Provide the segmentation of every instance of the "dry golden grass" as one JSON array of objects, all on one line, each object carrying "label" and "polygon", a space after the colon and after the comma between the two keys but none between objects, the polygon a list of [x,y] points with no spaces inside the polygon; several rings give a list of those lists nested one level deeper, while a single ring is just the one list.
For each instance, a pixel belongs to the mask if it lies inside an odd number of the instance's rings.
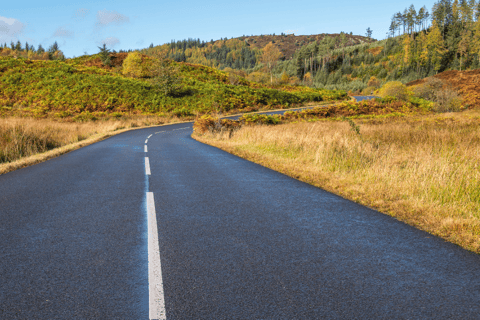
[{"label": "dry golden grass", "polygon": [[91,121],[82,123],[68,122],[60,122],[55,120],[45,119],[13,118],[0,118],[0,174],[8,172],[43,161],[101,140],[113,135],[132,129],[168,123],[180,122],[179,118],[162,118],[150,116],[137,116],[131,118],[119,120]]},{"label": "dry golden grass", "polygon": [[[353,123],[325,120],[314,122],[303,122],[272,126],[245,126],[229,138],[228,134],[207,134],[193,136],[198,140],[215,146],[250,160],[376,209],[475,252],[480,253],[480,111],[468,111],[462,113],[396,118],[376,118],[357,120]],[[355,132],[355,127],[359,128],[360,134]]]},{"label": "dry golden grass", "polygon": [[[96,121],[76,122],[54,119],[40,119],[17,117],[0,118],[0,175],[9,172],[50,159],[65,153],[99,141],[116,134],[136,128],[140,128],[192,121],[194,117],[183,117],[169,116],[165,117],[136,115],[125,115],[118,119],[104,118]],[[306,106],[320,106],[330,102],[322,102],[320,103],[310,103]]]}]

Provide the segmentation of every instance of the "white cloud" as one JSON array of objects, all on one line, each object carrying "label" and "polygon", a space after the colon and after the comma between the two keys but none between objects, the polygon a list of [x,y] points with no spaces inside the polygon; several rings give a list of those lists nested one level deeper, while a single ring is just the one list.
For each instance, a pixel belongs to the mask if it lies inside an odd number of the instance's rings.
[{"label": "white cloud", "polygon": [[53,36],[54,37],[58,37],[71,38],[74,36],[74,32],[69,30],[64,27],[58,27]]},{"label": "white cloud", "polygon": [[18,36],[22,33],[25,28],[25,24],[24,24],[18,20],[12,18],[8,18],[0,16],[0,40],[5,41],[10,41]]},{"label": "white cloud", "polygon": [[100,41],[101,46],[102,45],[105,44],[107,47],[112,48],[116,46],[116,45],[120,43],[120,40],[118,38],[114,37],[109,37]]},{"label": "white cloud", "polygon": [[115,11],[101,10],[97,12],[96,20],[97,20],[96,24],[100,26],[106,26],[111,24],[115,24],[120,25],[129,22],[130,18],[126,16]]}]

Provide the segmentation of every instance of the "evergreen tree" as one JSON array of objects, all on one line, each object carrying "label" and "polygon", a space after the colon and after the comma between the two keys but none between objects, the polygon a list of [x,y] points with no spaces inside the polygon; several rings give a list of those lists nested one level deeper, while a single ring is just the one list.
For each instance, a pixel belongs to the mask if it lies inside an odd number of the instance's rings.
[{"label": "evergreen tree", "polygon": [[415,30],[415,28],[417,16],[416,10],[413,4],[409,7],[407,14],[407,23],[409,31],[409,33],[412,33],[412,37]]},{"label": "evergreen tree", "polygon": [[395,22],[397,27],[399,31],[399,36],[400,34],[400,26],[403,26],[403,32],[405,32],[405,20],[404,16],[401,12],[397,12],[395,15]]},{"label": "evergreen tree", "polygon": [[56,53],[54,52],[59,51],[59,46],[56,40],[49,48],[48,51],[50,53]]},{"label": "evergreen tree", "polygon": [[110,51],[107,47],[105,43],[104,43],[102,47],[98,47],[99,51],[100,50],[99,54],[100,58],[101,61],[104,66],[111,66],[111,62]]},{"label": "evergreen tree", "polygon": [[366,31],[366,36],[369,38],[371,38],[373,32],[369,26]]},{"label": "evergreen tree", "polygon": [[417,15],[416,16],[416,24],[419,28],[419,30],[425,29],[423,28],[423,24],[425,17],[425,6],[421,8],[420,8]]}]

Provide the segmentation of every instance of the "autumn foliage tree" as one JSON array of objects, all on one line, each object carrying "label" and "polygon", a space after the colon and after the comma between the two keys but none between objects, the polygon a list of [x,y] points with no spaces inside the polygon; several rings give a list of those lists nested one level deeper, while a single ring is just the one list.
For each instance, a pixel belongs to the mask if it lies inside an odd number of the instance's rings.
[{"label": "autumn foliage tree", "polygon": [[427,35],[427,47],[430,54],[430,60],[434,66],[434,70],[438,72],[441,67],[441,60],[445,52],[444,43],[440,29],[435,19],[432,23],[432,26],[429,33]]},{"label": "autumn foliage tree", "polygon": [[138,78],[142,76],[142,58],[140,53],[135,51],[136,52],[129,52],[123,63],[122,73],[127,76],[129,77]]},{"label": "autumn foliage tree", "polygon": [[270,74],[270,81],[272,84],[273,80],[273,77],[272,70],[275,65],[282,55],[282,54],[278,48],[271,42],[265,46],[262,51],[261,61],[264,63],[267,69]]}]

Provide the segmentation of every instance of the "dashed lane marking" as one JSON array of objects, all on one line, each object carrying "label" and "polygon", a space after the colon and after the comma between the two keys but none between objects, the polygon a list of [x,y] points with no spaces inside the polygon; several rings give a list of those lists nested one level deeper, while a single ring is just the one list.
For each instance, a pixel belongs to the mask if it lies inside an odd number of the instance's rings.
[{"label": "dashed lane marking", "polygon": [[151,173],[149,159],[148,157],[145,157],[145,167],[146,175],[151,175]]},{"label": "dashed lane marking", "polygon": [[152,134],[148,136],[148,139],[152,137],[153,134]]},{"label": "dashed lane marking", "polygon": [[158,236],[156,213],[155,209],[154,196],[152,192],[146,192],[147,202],[148,230],[148,268],[149,290],[149,319],[166,320],[166,314],[164,297],[163,278],[162,279],[161,263]]},{"label": "dashed lane marking", "polygon": [[146,139],[145,142],[146,145],[148,143],[148,139]]},{"label": "dashed lane marking", "polygon": [[146,143],[144,147],[144,152],[147,153],[148,151]]}]

